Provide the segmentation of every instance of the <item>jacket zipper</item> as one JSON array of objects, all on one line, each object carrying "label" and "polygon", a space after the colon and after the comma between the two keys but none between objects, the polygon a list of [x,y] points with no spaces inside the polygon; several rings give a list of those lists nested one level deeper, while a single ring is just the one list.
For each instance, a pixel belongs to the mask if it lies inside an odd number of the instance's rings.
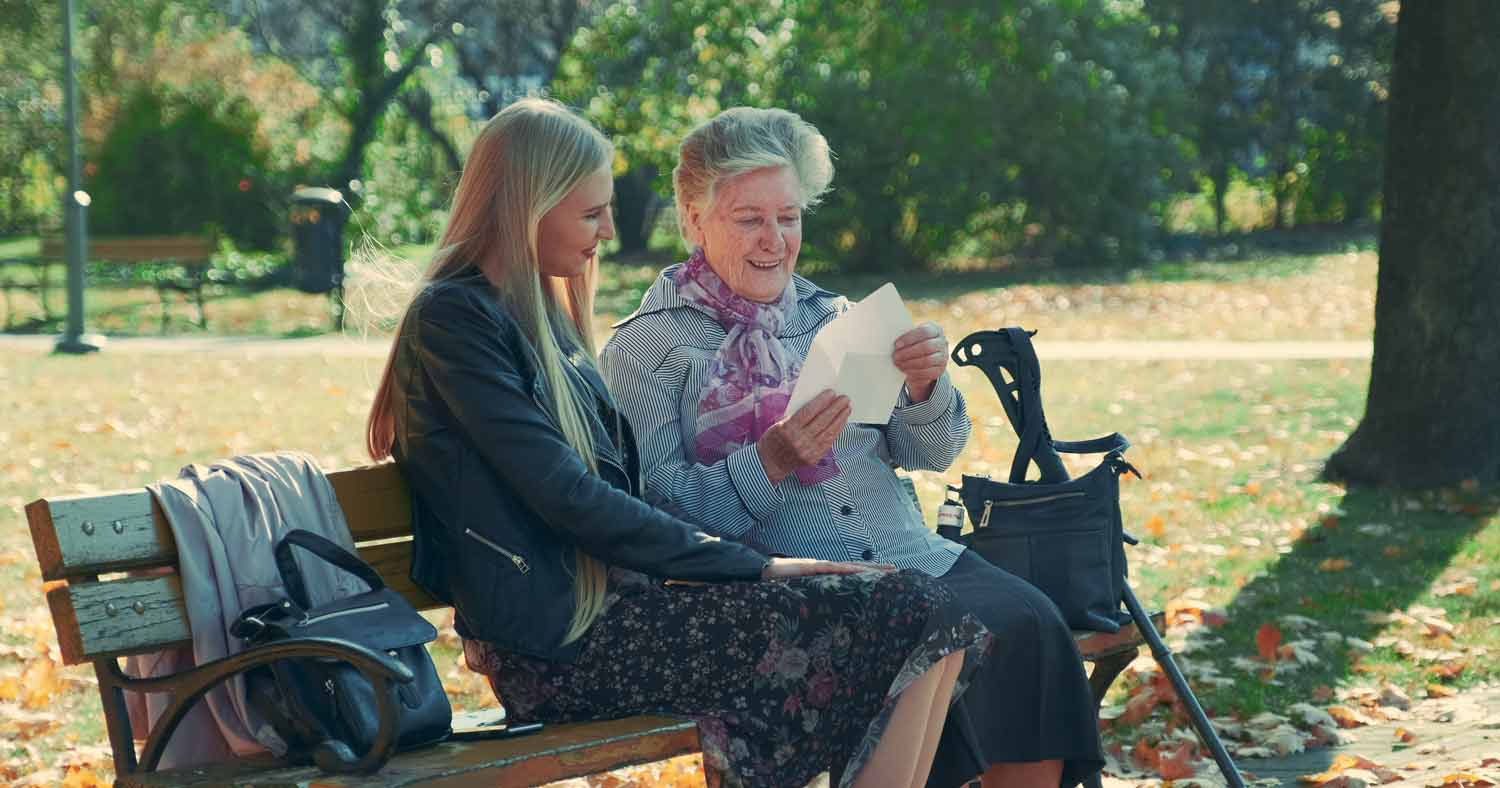
[{"label": "jacket zipper", "polygon": [[1023,506],[1083,496],[1087,493],[1080,491],[1060,493],[1033,498],[1008,501],[986,500],[978,528],[984,528],[988,527],[993,507],[998,506],[1009,507]]},{"label": "jacket zipper", "polygon": [[369,612],[384,609],[389,607],[391,603],[385,602],[380,603],[331,612],[308,618],[301,622],[304,625],[312,624],[327,620],[344,616]]},{"label": "jacket zipper", "polygon": [[465,534],[473,538],[509,559],[523,575],[530,572],[530,566],[522,556],[501,546],[493,541],[471,529],[465,528]]}]

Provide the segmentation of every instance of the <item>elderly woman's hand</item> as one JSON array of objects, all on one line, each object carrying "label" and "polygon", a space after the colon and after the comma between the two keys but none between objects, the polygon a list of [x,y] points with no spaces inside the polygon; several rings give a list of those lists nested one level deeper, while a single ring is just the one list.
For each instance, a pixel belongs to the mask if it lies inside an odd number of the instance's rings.
[{"label": "elderly woman's hand", "polygon": [[948,343],[942,328],[933,322],[925,322],[902,335],[895,342],[892,357],[893,363],[905,376],[908,393],[914,402],[923,402],[930,396],[937,381],[946,369],[948,362]]},{"label": "elderly woman's hand", "polygon": [[828,453],[846,425],[852,410],[849,397],[835,394],[832,390],[824,390],[795,413],[768,428],[756,444],[757,452],[769,480],[773,483],[779,482],[799,467],[815,464]]}]

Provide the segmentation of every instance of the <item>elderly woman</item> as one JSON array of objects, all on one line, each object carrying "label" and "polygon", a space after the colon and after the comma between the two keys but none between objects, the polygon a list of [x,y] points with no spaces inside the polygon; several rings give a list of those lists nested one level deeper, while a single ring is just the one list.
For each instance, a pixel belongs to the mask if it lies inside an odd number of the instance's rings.
[{"label": "elderly woman", "polygon": [[840,561],[878,561],[939,577],[996,635],[993,652],[948,716],[928,785],[951,788],[981,776],[985,786],[1072,786],[1103,766],[1094,707],[1071,633],[1052,603],[1033,587],[927,528],[892,468],[946,470],[970,434],[964,401],[946,374],[947,340],[937,324],[924,323],[898,339],[890,352],[906,383],[887,422],[851,425],[847,399],[825,391],[795,413],[786,413],[790,393],[816,332],[848,307],[848,301],[794,274],[802,238],[802,216],[828,188],[833,171],[828,144],[815,128],[786,110],[735,108],[696,128],[682,143],[674,180],[680,228],[692,254],[685,263],[667,267],[601,353],[601,370],[638,437],[648,497],[711,532],[772,554]]}]

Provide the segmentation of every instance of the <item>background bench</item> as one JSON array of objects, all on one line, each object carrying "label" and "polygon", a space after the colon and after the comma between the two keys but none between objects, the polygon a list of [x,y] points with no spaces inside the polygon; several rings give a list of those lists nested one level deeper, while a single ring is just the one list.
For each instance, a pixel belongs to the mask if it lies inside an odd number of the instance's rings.
[{"label": "background bench", "polygon": [[[366,777],[330,777],[311,767],[289,767],[269,759],[241,760],[200,769],[153,772],[139,762],[122,694],[135,683],[120,669],[118,658],[188,644],[192,638],[177,574],[122,577],[123,570],[177,567],[176,548],[166,517],[145,488],[132,491],[39,499],[27,505],[26,513],[63,659],[68,665],[91,662],[95,668],[119,785],[217,785],[236,784],[403,785],[470,781],[487,785],[534,785],[700,751],[696,727],[690,720],[660,716],[642,716],[612,721],[548,726],[543,732],[513,739],[451,742],[395,756],[378,774]],[[412,536],[408,490],[395,465],[386,464],[330,473],[330,479],[362,557],[419,610],[443,607],[410,581]],[[1132,625],[1116,634],[1079,633],[1078,644],[1085,660],[1096,663],[1090,679],[1097,703],[1143,642]],[[189,682],[167,680],[170,688],[190,692]],[[161,745],[148,737],[145,753]]]},{"label": "background bench", "polygon": [[[89,267],[95,271],[115,269],[122,275],[117,278],[92,277],[87,286],[148,286],[156,289],[161,303],[161,328],[165,332],[169,318],[169,294],[176,292],[192,297],[197,309],[197,326],[206,327],[203,291],[211,258],[217,248],[216,238],[208,235],[180,235],[176,236],[110,237],[89,237],[86,257]],[[31,273],[30,281],[19,281],[8,275],[0,280],[0,288],[5,294],[7,328],[12,324],[11,291],[19,290],[36,292],[46,319],[53,318],[47,294],[54,288],[51,269],[66,269],[65,239],[60,236],[43,236],[39,254],[34,257],[8,259],[3,261],[5,268],[29,268]],[[54,284],[57,289],[63,289],[65,275]]]}]

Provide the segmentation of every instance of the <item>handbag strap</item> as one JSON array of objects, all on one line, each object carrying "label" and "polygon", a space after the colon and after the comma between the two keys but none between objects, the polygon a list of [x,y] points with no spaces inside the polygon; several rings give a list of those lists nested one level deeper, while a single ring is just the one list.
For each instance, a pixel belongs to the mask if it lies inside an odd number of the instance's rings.
[{"label": "handbag strap", "polygon": [[338,544],[306,529],[293,529],[285,534],[278,542],[274,550],[276,564],[289,597],[304,610],[311,606],[304,576],[293,557],[292,547],[301,547],[327,562],[358,577],[369,585],[372,591],[385,588],[385,583],[377,571],[367,563]]}]

